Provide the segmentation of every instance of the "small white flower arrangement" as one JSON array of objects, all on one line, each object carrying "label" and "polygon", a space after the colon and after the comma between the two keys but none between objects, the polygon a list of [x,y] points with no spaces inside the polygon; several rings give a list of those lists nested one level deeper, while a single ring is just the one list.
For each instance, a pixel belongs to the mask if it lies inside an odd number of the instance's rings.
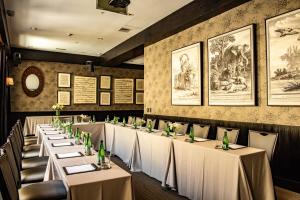
[{"label": "small white flower arrangement", "polygon": [[64,105],[58,103],[53,105],[52,106],[52,110],[56,111],[60,111],[63,110],[64,106]]}]

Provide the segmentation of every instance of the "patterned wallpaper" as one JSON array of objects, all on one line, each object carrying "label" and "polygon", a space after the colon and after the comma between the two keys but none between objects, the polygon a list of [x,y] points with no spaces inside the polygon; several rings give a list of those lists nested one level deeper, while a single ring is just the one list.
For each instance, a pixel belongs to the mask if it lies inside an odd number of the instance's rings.
[{"label": "patterned wallpaper", "polygon": [[[84,65],[80,65],[72,64],[49,62],[29,61],[24,61],[17,67],[12,67],[10,70],[10,75],[14,78],[15,84],[11,89],[11,108],[12,112],[23,112],[46,111],[51,111],[51,106],[57,102],[57,73],[60,72],[72,73],[73,75],[92,76],[98,76],[98,85],[100,80],[99,75],[110,75],[114,78],[144,78],[143,70],[126,69],[120,68],[98,67],[95,68],[95,72],[90,72],[90,68]],[[25,69],[30,66],[35,66],[42,70],[45,78],[45,84],[44,88],[42,92],[39,96],[33,98],[27,96],[23,91],[21,83],[22,75]],[[99,106],[99,103],[96,105],[73,105],[73,101],[71,97],[71,105],[72,106],[66,106],[65,110],[79,111],[108,110],[143,110],[143,105],[119,105],[103,106]],[[71,96],[73,90],[71,86],[71,89],[64,89],[62,88],[58,90],[67,90],[71,91]],[[99,102],[99,92],[98,93],[97,101]],[[111,93],[111,98],[113,98],[113,93]]]},{"label": "patterned wallpaper", "polygon": [[[293,10],[300,8],[300,0],[253,0],[206,21],[198,24],[194,26],[167,38],[145,48],[144,55],[145,66],[144,71],[145,81],[144,85],[145,89],[145,113],[148,114],[189,117],[196,118],[235,121],[282,124],[289,125],[300,125],[300,107],[285,107],[267,106],[267,92],[266,69],[265,26],[265,19]],[[207,48],[207,39],[238,28],[248,25],[253,23],[257,25],[256,35],[257,37],[257,72],[256,74],[258,82],[258,106],[239,107],[229,106],[208,106],[208,71]],[[203,74],[204,92],[203,90],[204,106],[171,106],[171,51],[200,41],[204,41],[204,61]],[[151,107],[151,113],[146,110]]]}]

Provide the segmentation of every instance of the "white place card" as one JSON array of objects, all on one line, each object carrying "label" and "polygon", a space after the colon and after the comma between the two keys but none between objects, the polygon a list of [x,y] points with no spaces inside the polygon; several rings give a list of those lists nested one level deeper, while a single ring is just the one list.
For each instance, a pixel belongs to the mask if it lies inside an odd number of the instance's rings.
[{"label": "white place card", "polygon": [[210,140],[208,139],[198,137],[194,137],[194,140],[198,142],[204,142]]},{"label": "white place card", "polygon": [[39,125],[41,128],[53,128],[52,125],[48,124],[43,124]]},{"label": "white place card", "polygon": [[59,140],[66,139],[66,137],[64,136],[50,136],[49,135],[48,140]]},{"label": "white place card", "polygon": [[246,146],[235,144],[229,144],[229,148],[234,150],[239,149],[247,147]]},{"label": "white place card", "polygon": [[70,153],[64,153],[56,154],[57,158],[60,159],[67,158],[80,157],[84,155],[80,152],[72,152]]},{"label": "white place card", "polygon": [[52,143],[52,146],[55,147],[69,146],[72,146],[74,144],[71,142],[65,142],[61,143]]},{"label": "white place card", "polygon": [[93,164],[83,164],[85,165],[80,165],[74,166],[64,167],[64,169],[67,175],[70,175],[79,173],[88,172],[94,171],[98,168]]}]

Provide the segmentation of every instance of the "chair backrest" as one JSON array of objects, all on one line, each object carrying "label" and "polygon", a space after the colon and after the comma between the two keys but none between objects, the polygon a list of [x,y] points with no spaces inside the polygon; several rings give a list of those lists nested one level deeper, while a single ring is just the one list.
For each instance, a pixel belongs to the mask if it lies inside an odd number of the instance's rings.
[{"label": "chair backrest", "polygon": [[23,130],[22,124],[20,120],[17,120],[16,127],[17,125],[17,129],[20,135],[20,138],[22,142],[22,145],[24,145],[24,141]]},{"label": "chair backrest", "polygon": [[225,131],[227,132],[227,136],[228,136],[229,143],[236,144],[238,137],[239,133],[239,129],[235,129],[222,127],[218,127],[217,130],[217,135],[216,139],[220,141],[222,141],[224,136]]},{"label": "chair backrest", "polygon": [[165,130],[166,126],[167,128],[167,124],[168,122],[164,120],[162,120],[160,118],[158,126],[158,130]]},{"label": "chair backrest", "polygon": [[13,152],[17,165],[18,169],[21,170],[22,156],[22,152],[20,152],[20,148],[17,143],[15,138],[16,138],[14,134],[13,133],[9,135],[8,138],[8,142],[9,140],[12,146]]},{"label": "chair backrest", "polygon": [[153,119],[148,118],[146,122],[146,127],[150,121],[151,119],[152,123],[152,127],[154,128],[156,124],[156,119],[153,120]]},{"label": "chair backrest", "polygon": [[175,122],[175,124],[177,128],[175,130],[176,134],[180,134],[185,135],[187,133],[188,127],[188,123],[179,122]]},{"label": "chair backrest", "polygon": [[248,142],[248,146],[256,148],[258,148],[266,150],[269,161],[271,161],[272,160],[276,145],[278,136],[278,133],[273,133],[261,132],[250,130],[249,129]]},{"label": "chair backrest", "polygon": [[4,200],[5,199],[13,200],[17,200],[19,199],[17,186],[14,180],[12,172],[10,165],[8,161],[8,158],[5,152],[4,154],[0,156],[0,189]]},{"label": "chair backrest", "polygon": [[141,117],[136,117],[136,121],[137,125],[141,125],[142,119]]},{"label": "chair backrest", "polygon": [[202,138],[207,139],[210,127],[209,125],[203,125],[197,124],[193,124],[193,129],[195,138],[196,137],[198,137]]},{"label": "chair backrest", "polygon": [[71,116],[60,116],[59,118],[61,122],[65,123],[68,122],[72,122],[73,121],[73,117]]},{"label": "chair backrest", "polygon": [[19,188],[21,186],[20,175],[17,165],[15,157],[13,153],[13,150],[10,142],[9,140],[0,148],[2,148],[4,152],[7,156],[8,161],[11,167],[12,172],[14,177],[15,182]]},{"label": "chair backrest", "polygon": [[128,116],[128,122],[127,122],[130,126],[133,122],[133,117],[132,116]]},{"label": "chair backrest", "polygon": [[17,122],[13,127],[12,129],[15,133],[17,136],[18,141],[20,146],[24,146],[24,138],[18,122]]}]

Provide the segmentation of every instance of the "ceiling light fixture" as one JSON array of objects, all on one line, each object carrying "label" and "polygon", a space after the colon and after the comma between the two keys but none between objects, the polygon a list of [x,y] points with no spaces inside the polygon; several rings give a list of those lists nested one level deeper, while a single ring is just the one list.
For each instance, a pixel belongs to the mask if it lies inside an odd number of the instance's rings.
[{"label": "ceiling light fixture", "polygon": [[36,31],[39,29],[36,27],[30,27],[31,30]]},{"label": "ceiling light fixture", "polygon": [[68,33],[69,38],[70,37],[74,36],[74,34],[72,33]]},{"label": "ceiling light fixture", "polygon": [[6,10],[7,15],[10,17],[14,17],[15,15],[15,11],[13,10],[8,10],[10,9]]},{"label": "ceiling light fixture", "polygon": [[129,28],[121,27],[118,31],[127,33],[131,30]]},{"label": "ceiling light fixture", "polygon": [[103,40],[103,37],[99,37],[96,39],[100,40]]}]

